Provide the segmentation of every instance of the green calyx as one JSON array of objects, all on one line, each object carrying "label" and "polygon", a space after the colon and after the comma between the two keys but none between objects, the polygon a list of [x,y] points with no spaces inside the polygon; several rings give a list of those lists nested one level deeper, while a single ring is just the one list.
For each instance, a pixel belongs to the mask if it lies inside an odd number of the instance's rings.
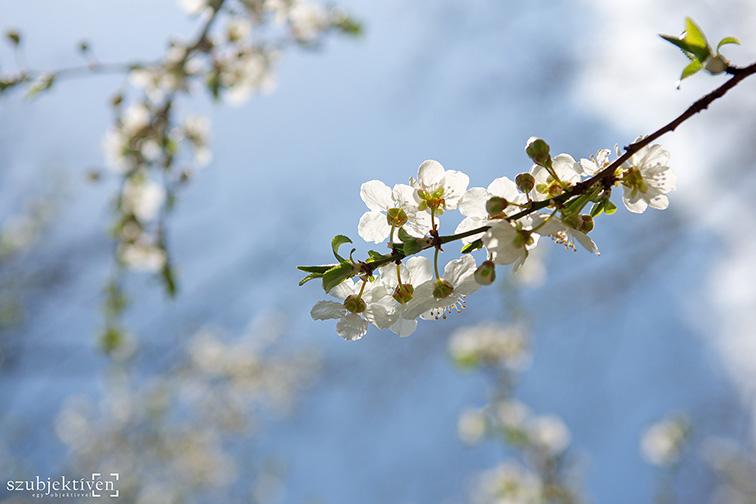
[{"label": "green calyx", "polygon": [[363,299],[358,295],[353,294],[346,297],[343,304],[346,309],[350,312],[356,314],[365,312],[367,308],[367,305]]},{"label": "green calyx", "polygon": [[401,304],[405,304],[411,300],[414,296],[414,288],[410,283],[397,285],[397,286],[394,290],[392,297]]},{"label": "green calyx", "polygon": [[448,281],[440,277],[436,282],[436,284],[433,289],[433,296],[438,299],[447,297],[453,293],[454,289],[452,284]]}]

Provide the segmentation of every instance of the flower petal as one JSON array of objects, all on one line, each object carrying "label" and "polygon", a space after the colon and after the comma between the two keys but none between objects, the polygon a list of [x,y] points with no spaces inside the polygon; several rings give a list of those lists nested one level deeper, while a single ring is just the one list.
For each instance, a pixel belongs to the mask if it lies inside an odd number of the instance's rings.
[{"label": "flower petal", "polygon": [[336,330],[338,334],[346,340],[357,340],[366,334],[368,327],[368,322],[363,319],[358,315],[353,313],[349,313],[338,321],[336,325]]},{"label": "flower petal", "polygon": [[376,211],[365,212],[360,219],[358,227],[358,233],[364,240],[376,243],[380,243],[387,239],[390,233],[390,227],[388,223],[386,215]]},{"label": "flower petal", "polygon": [[444,184],[445,170],[441,164],[434,160],[427,160],[422,163],[418,169],[418,181],[424,190],[431,191],[443,185]]},{"label": "flower petal", "polygon": [[311,315],[314,320],[318,320],[337,319],[342,317],[346,311],[342,303],[340,303],[333,301],[320,301],[314,305],[311,311]]},{"label": "flower petal", "polygon": [[403,318],[399,318],[394,324],[389,327],[390,330],[401,337],[406,337],[412,334],[416,330],[417,326],[417,319],[408,320]]},{"label": "flower petal", "polygon": [[362,184],[360,192],[361,197],[371,211],[378,212],[387,210],[393,206],[392,190],[381,181],[377,180],[372,180]]}]

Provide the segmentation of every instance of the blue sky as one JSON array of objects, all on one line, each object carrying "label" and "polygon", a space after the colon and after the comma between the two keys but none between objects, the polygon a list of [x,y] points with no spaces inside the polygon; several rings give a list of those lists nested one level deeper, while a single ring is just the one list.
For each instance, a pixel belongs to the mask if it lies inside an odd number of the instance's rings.
[{"label": "blue sky", "polygon": [[[532,134],[548,139],[553,151],[584,157],[658,127],[656,107],[649,122],[633,117],[632,128],[605,111],[612,96],[635,97],[633,81],[605,96],[585,94],[585,82],[612,71],[595,56],[602,11],[587,3],[541,1],[518,5],[495,2],[371,2],[352,0],[341,4],[365,23],[365,35],[357,41],[331,37],[318,49],[286,52],[277,71],[278,89],[239,108],[214,105],[203,95],[181,103],[184,110],[205,112],[212,118],[214,160],[182,195],[171,222],[171,241],[179,268],[181,291],[177,301],[166,301],[155,282],[141,275],[129,279],[133,300],[127,319],[143,343],[140,368],[146,375],[163,372],[191,333],[206,324],[238,333],[253,317],[282,312],[289,322],[285,346],[315,348],[325,356],[323,374],[287,422],[271,425],[258,444],[288,462],[286,503],[315,498],[331,503],[460,502],[471,475],[507,457],[494,442],[471,448],[455,440],[456,417],[464,406],[486,404],[489,384],[480,376],[455,371],[446,354],[446,340],[453,329],[481,319],[502,320],[501,299],[495,290],[471,296],[466,313],[444,322],[425,324],[408,340],[373,329],[358,343],[346,343],[335,334],[332,323],[311,321],[309,308],[325,295],[312,283],[298,289],[296,265],[328,262],[332,235],[346,234],[357,240],[356,225],[365,208],[359,196],[360,183],[377,178],[389,184],[404,182],[429,157],[470,175],[471,185],[486,186],[493,178],[529,169],[523,146]],[[550,249],[546,285],[522,293],[534,319],[534,364],[523,378],[517,395],[539,413],[561,414],[573,434],[571,453],[579,462],[588,495],[594,502],[649,502],[654,492],[654,471],[639,458],[638,439],[644,428],[669,410],[686,409],[701,421],[702,431],[742,436],[747,415],[722,359],[690,321],[689,312],[716,314],[705,293],[718,250],[711,229],[693,224],[675,209],[636,216],[622,210],[594,232],[602,257]],[[61,264],[64,279],[46,294],[36,292],[25,326],[6,340],[18,355],[1,366],[0,399],[6,445],[28,418],[26,455],[40,471],[58,471],[66,452],[56,443],[50,420],[63,398],[76,393],[97,396],[99,379],[109,364],[93,344],[101,321],[101,288],[109,272],[108,205],[116,181],[88,184],[84,172],[102,164],[101,138],[111,119],[107,100],[122,78],[110,76],[64,82],[33,103],[11,96],[0,103],[0,153],[4,166],[0,219],[19,211],[19,202],[53,171],[66,180],[54,223],[37,260]],[[22,29],[28,59],[37,67],[76,65],[75,44],[84,36],[102,61],[156,57],[171,33],[191,34],[194,26],[171,1],[71,2],[0,0],[4,25]],[[638,31],[654,68],[679,56],[654,36],[659,31],[678,32],[686,14],[672,3]],[[666,73],[670,107],[695,100],[698,83],[686,95],[674,94],[675,66]],[[3,70],[11,63],[5,48],[0,55]],[[739,420],[721,424],[714,412]],[[640,76],[645,61],[631,61]],[[702,2],[691,9],[708,13]]]}]

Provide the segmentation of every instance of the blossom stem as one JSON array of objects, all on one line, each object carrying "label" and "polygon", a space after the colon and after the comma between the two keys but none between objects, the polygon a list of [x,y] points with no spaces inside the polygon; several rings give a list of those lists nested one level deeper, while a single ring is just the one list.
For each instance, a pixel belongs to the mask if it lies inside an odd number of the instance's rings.
[{"label": "blossom stem", "polygon": [[440,280],[440,276],[438,268],[438,257],[440,249],[441,248],[437,246],[435,249],[434,260],[434,265],[435,275],[437,280]]}]

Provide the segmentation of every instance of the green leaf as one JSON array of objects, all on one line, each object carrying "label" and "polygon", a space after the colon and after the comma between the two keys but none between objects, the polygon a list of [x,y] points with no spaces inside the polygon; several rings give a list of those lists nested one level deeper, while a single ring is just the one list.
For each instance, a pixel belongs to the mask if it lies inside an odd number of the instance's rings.
[{"label": "green leaf", "polygon": [[399,228],[397,234],[400,241],[404,243],[410,240],[414,239],[409,233],[402,228]]},{"label": "green leaf", "polygon": [[700,61],[704,60],[710,55],[711,51],[708,43],[703,33],[696,23],[689,17],[686,17],[686,23],[685,40],[692,49],[691,51],[697,56]]},{"label": "green leaf", "polygon": [[461,252],[464,253],[470,253],[483,247],[483,243],[481,239],[478,239],[466,245],[462,248]]},{"label": "green leaf", "polygon": [[338,265],[336,264],[328,264],[330,265],[307,266],[297,266],[298,270],[309,273],[316,273],[323,274],[330,269]]},{"label": "green leaf", "polygon": [[666,35],[659,35],[665,40],[675,45],[683,51],[690,59],[702,62],[711,55],[712,51],[703,33],[691,18],[686,18],[686,29],[681,36],[677,37]]},{"label": "green leaf", "polygon": [[100,337],[100,344],[106,354],[110,354],[122,346],[124,338],[120,329],[113,326],[108,326],[103,332]]},{"label": "green leaf", "polygon": [[301,286],[308,282],[309,281],[318,278],[322,278],[324,274],[316,273],[311,273],[300,281],[298,285]]},{"label": "green leaf", "polygon": [[408,256],[413,255],[423,250],[423,248],[418,239],[414,238],[404,243],[403,250],[403,255]]},{"label": "green leaf", "polygon": [[592,217],[596,217],[603,213],[604,209],[605,200],[601,200],[593,205],[589,214]]},{"label": "green leaf", "polygon": [[323,287],[326,293],[328,292],[334,287],[353,275],[353,268],[351,263],[347,262],[342,262],[342,263],[328,270],[323,276]]},{"label": "green leaf", "polygon": [[345,243],[352,243],[351,239],[343,235],[336,235],[332,241],[332,248],[335,258],[341,263],[348,262],[337,253],[341,245]]},{"label": "green leaf", "polygon": [[685,67],[681,75],[681,80],[682,80],[693,75],[702,69],[702,65],[700,61],[695,59],[690,62],[690,64]]},{"label": "green leaf", "polygon": [[165,286],[166,291],[171,298],[175,297],[177,292],[177,288],[176,284],[173,270],[167,261],[161,272],[161,277]]},{"label": "green leaf", "polygon": [[720,49],[723,45],[730,44],[734,44],[741,45],[741,43],[737,38],[733,37],[725,37],[718,43],[717,47],[717,51],[718,53]]},{"label": "green leaf", "polygon": [[604,212],[608,215],[610,215],[616,212],[617,208],[611,201],[607,200],[604,206]]},{"label": "green leaf", "polygon": [[9,30],[6,32],[6,36],[9,40],[14,46],[18,46],[19,45],[21,40],[19,32],[18,32],[14,30]]}]

